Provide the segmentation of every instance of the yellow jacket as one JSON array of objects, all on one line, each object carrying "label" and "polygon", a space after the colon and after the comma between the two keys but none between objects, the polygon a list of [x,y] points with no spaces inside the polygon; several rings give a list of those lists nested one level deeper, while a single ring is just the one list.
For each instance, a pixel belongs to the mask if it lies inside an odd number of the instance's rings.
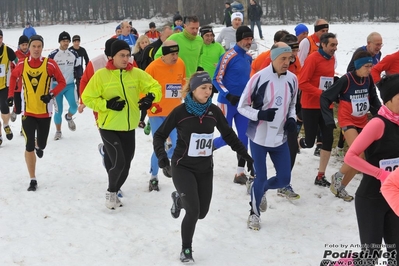
[{"label": "yellow jacket", "polygon": [[[130,65],[125,69],[115,69],[110,61],[105,68],[96,71],[90,80],[82,94],[82,100],[85,105],[98,113],[98,118],[97,123],[100,129],[119,131],[130,131],[135,129],[138,125],[140,118],[140,111],[138,105],[140,99],[139,95],[151,93],[155,96],[154,102],[159,102],[162,96],[161,85],[147,73],[138,68],[134,68]],[[121,111],[110,110],[106,107],[107,101],[118,96],[127,103]]]}]

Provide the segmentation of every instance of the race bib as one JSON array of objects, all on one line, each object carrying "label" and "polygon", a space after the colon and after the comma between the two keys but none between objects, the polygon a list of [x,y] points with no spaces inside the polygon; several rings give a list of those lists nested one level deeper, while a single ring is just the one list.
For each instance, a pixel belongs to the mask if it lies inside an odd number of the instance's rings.
[{"label": "race bib", "polygon": [[399,158],[395,158],[391,159],[384,159],[379,161],[379,168],[384,170],[387,171],[391,172],[395,170],[399,165]]},{"label": "race bib", "polygon": [[212,153],[213,133],[209,134],[204,134],[192,133],[190,139],[188,154],[188,156],[193,157],[206,157],[211,155]]},{"label": "race bib", "polygon": [[166,84],[165,89],[165,98],[181,98],[181,88],[182,90],[181,84]]},{"label": "race bib", "polygon": [[6,68],[5,64],[0,64],[0,77],[5,77],[6,72]]},{"label": "race bib", "polygon": [[319,85],[319,89],[323,90],[323,91],[327,89],[332,85],[334,80],[333,81],[333,77],[329,77],[321,76],[320,78]]},{"label": "race bib", "polygon": [[363,98],[355,99],[351,99],[352,109],[352,116],[359,117],[363,116],[364,115],[368,112],[369,108],[369,101],[367,97]]}]

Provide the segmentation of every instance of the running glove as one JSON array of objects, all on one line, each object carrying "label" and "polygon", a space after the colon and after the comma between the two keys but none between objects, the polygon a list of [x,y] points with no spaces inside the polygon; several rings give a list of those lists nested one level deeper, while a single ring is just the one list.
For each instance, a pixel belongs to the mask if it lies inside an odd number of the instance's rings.
[{"label": "running glove", "polygon": [[139,100],[138,105],[139,103],[139,109],[142,110],[147,110],[151,107],[152,103],[155,98],[153,94],[152,93],[148,93],[146,96]]},{"label": "running glove", "polygon": [[276,112],[279,109],[277,108],[270,108],[268,109],[259,111],[258,114],[258,120],[262,120],[270,122],[274,120]]},{"label": "running glove", "polygon": [[109,109],[117,111],[121,111],[124,107],[126,103],[126,101],[125,100],[117,101],[121,98],[118,96],[115,97],[107,101],[106,107]]}]

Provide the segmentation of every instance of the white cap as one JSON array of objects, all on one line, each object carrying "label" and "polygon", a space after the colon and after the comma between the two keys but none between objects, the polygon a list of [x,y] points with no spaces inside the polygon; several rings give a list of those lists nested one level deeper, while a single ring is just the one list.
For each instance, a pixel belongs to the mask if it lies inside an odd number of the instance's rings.
[{"label": "white cap", "polygon": [[234,12],[236,13],[232,13],[231,16],[231,21],[232,21],[236,18],[240,18],[242,22],[243,20],[243,16],[241,12]]}]

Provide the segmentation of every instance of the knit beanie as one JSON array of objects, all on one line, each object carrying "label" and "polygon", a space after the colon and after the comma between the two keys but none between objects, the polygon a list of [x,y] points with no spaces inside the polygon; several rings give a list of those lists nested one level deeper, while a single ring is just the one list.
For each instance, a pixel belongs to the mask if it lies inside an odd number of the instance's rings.
[{"label": "knit beanie", "polygon": [[68,33],[64,31],[60,33],[59,37],[58,42],[61,42],[63,40],[67,40],[71,41],[71,37],[70,37],[69,33]]},{"label": "knit beanie", "polygon": [[42,36],[40,35],[35,35],[31,36],[29,40],[29,45],[28,43],[29,47],[32,41],[37,41],[35,40],[40,41],[42,42],[42,44],[43,48],[44,46],[44,41]]},{"label": "knit beanie", "polygon": [[393,75],[388,75],[383,77],[376,85],[378,88],[380,92],[380,96],[383,101],[384,104],[389,101],[397,94],[399,94],[399,74],[391,74]]},{"label": "knit beanie", "polygon": [[306,25],[302,24],[298,24],[295,28],[294,31],[295,29],[295,35],[298,36],[304,32],[309,32],[309,31]]},{"label": "knit beanie", "polygon": [[106,56],[111,56],[111,47],[114,41],[119,40],[115,38],[111,38],[107,40],[105,44],[105,47],[104,52]]},{"label": "knit beanie", "polygon": [[3,36],[3,33],[1,29],[0,32],[0,36]]},{"label": "knit beanie", "polygon": [[156,24],[154,22],[150,22],[149,24],[149,28],[156,28]]},{"label": "knit beanie", "polygon": [[27,36],[23,35],[19,37],[18,45],[20,45],[24,43],[29,43],[29,40]]},{"label": "knit beanie", "polygon": [[213,31],[212,26],[204,26],[200,28],[200,34],[202,38],[206,33],[207,33],[211,32],[213,35],[214,37],[215,35]]},{"label": "knit beanie", "polygon": [[111,46],[111,55],[109,56],[114,57],[119,51],[123,50],[126,50],[130,52],[131,52],[130,48],[127,42],[122,40],[117,40],[113,42]]},{"label": "knit beanie", "polygon": [[176,14],[173,18],[173,22],[174,22],[178,20],[184,21],[183,20],[183,19],[181,15],[180,14]]},{"label": "knit beanie", "polygon": [[236,18],[240,18],[242,22],[243,20],[243,14],[240,12],[235,12],[231,14],[231,21],[232,21]]},{"label": "knit beanie", "polygon": [[250,37],[254,38],[253,37],[253,33],[251,29],[247,26],[239,26],[236,32],[236,42],[238,42],[245,38]]}]

